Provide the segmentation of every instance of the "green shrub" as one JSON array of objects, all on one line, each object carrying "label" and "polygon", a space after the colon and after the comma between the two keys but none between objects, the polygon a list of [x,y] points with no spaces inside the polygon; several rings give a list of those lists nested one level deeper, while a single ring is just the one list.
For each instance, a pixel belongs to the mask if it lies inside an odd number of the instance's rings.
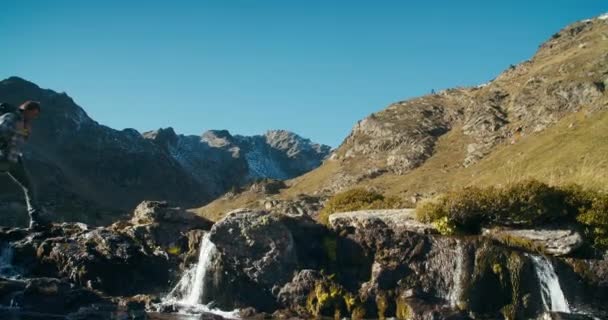
[{"label": "green shrub", "polygon": [[596,191],[585,189],[577,185],[569,185],[561,187],[555,187],[533,180],[529,180],[508,185],[502,188],[490,187],[483,188],[475,187],[469,187],[456,191],[452,191],[431,200],[420,203],[416,209],[417,218],[422,222],[433,223],[442,234],[470,233],[478,233],[482,227],[503,226],[533,227],[539,225],[557,222],[565,223],[577,221],[587,227],[587,234],[598,248],[608,247],[608,195]]},{"label": "green shrub", "polygon": [[588,208],[584,208],[577,217],[577,221],[586,226],[587,236],[593,239],[594,245],[599,248],[608,249],[608,194],[596,194],[594,198],[591,200],[591,204]]},{"label": "green shrub", "polygon": [[379,193],[359,188],[336,194],[328,200],[324,207],[319,214],[319,221],[327,225],[329,217],[332,213],[371,209],[393,209],[402,207],[403,205],[402,201],[398,198],[394,197],[386,197]]},{"label": "green shrub", "polygon": [[494,207],[496,211],[495,215],[497,224],[507,224],[531,226],[552,222],[571,214],[575,214],[577,212],[566,203],[567,195],[565,191],[560,189],[535,180],[528,180],[508,185],[508,186],[496,193],[497,201]]},{"label": "green shrub", "polygon": [[417,207],[416,212],[418,219],[424,222],[433,223],[439,228],[441,233],[446,234],[452,234],[457,232],[474,233],[478,231],[484,218],[492,211],[491,205],[495,198],[495,192],[494,188],[488,188],[484,189],[475,187],[467,187],[462,190],[449,192],[430,201],[424,201]]}]

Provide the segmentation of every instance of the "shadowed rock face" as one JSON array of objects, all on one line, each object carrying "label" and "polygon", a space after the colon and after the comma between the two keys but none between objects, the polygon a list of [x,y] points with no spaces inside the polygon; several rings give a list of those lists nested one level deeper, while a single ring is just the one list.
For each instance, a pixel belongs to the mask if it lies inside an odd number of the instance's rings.
[{"label": "shadowed rock face", "polygon": [[[71,223],[55,224],[46,230],[34,231],[18,228],[0,228],[0,284],[0,319],[6,319],[61,319],[66,315],[71,319],[117,319],[128,318],[147,319],[143,311],[169,290],[170,281],[180,274],[180,267],[185,263],[190,264],[193,255],[198,256],[200,237],[212,226],[209,221],[163,202],[145,201],[137,207],[130,220],[122,220],[106,227],[93,228],[81,223]],[[223,319],[220,317],[209,317],[209,319]],[[29,314],[24,318],[18,313]],[[10,305],[14,308],[5,311]]]},{"label": "shadowed rock face", "polygon": [[[408,211],[369,211],[335,214],[330,221],[330,229],[315,224],[306,216],[289,216],[261,211],[241,210],[231,213],[215,224],[209,233],[218,251],[210,271],[212,275],[205,284],[206,300],[223,309],[230,310],[236,307],[254,307],[259,311],[272,312],[283,309],[304,318],[322,315],[330,317],[335,315],[372,318],[395,317],[401,319],[468,319],[471,314],[477,319],[532,319],[545,313],[541,297],[543,291],[534,258],[537,253],[507,246],[484,236],[448,237],[436,234],[432,226],[409,222],[412,213]],[[550,258],[546,259],[557,269],[564,294],[573,310],[581,310],[603,316],[607,310],[600,301],[606,293],[605,260]]]},{"label": "shadowed rock face", "polygon": [[[102,125],[93,120],[66,94],[43,89],[23,79],[13,77],[0,82],[0,101],[17,105],[26,100],[39,100],[42,104],[43,112],[34,125],[33,133],[25,151],[28,166],[33,175],[41,200],[60,216],[55,219],[99,223],[106,223],[114,220],[121,211],[130,210],[142,200],[167,200],[182,206],[199,206],[217,197],[233,187],[245,184],[254,179],[265,178],[288,179],[317,167],[329,152],[329,147],[315,144],[292,133],[284,131],[270,131],[266,135],[250,137],[233,136],[226,131],[209,131],[201,137],[177,135],[171,128],[141,134],[134,129],[115,130]],[[20,190],[6,177],[2,176],[0,182],[1,209],[4,219],[2,224],[24,223],[25,214],[19,219],[15,218],[15,208],[22,205]]]}]

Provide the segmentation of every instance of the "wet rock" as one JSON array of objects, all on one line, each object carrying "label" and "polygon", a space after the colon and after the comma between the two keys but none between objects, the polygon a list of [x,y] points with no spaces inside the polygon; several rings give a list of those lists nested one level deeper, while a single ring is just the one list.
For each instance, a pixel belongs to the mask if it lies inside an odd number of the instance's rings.
[{"label": "wet rock", "polygon": [[555,260],[555,268],[560,277],[560,281],[562,288],[570,306],[577,309],[596,315],[601,318],[608,318],[608,307],[605,302],[608,300],[608,260],[579,259],[568,258]]},{"label": "wet rock", "polygon": [[399,298],[397,304],[396,318],[400,319],[417,320],[468,320],[472,318],[463,313],[446,308],[436,304],[430,303],[424,300],[415,298]]},{"label": "wet rock", "polygon": [[581,314],[571,314],[567,313],[551,312],[547,312],[542,315],[537,319],[542,320],[592,320],[595,318],[594,317]]},{"label": "wet rock", "polygon": [[150,293],[164,290],[169,278],[170,263],[167,254],[157,247],[150,247],[138,239],[131,237],[128,233],[124,233],[108,228],[89,229],[77,224],[69,224],[55,225],[44,232],[25,233],[23,238],[14,240],[10,245],[13,251],[13,266],[22,272],[24,277],[53,277],[64,278],[79,286],[99,290],[112,295],[130,295],[140,293]]},{"label": "wet rock", "polygon": [[62,280],[51,278],[36,278],[24,280],[16,280],[0,279],[0,305],[9,306],[19,309],[23,311],[54,314],[65,314],[76,311],[84,306],[89,306],[93,304],[111,304],[109,300],[90,290],[81,288],[70,283]]}]

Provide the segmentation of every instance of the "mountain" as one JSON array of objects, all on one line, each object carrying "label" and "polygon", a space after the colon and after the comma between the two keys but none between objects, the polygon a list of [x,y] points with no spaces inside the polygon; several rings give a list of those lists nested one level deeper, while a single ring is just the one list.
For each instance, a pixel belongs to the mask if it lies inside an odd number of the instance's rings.
[{"label": "mountain", "polygon": [[[284,179],[292,178],[317,167],[330,152],[330,147],[316,144],[293,133],[285,131],[270,131],[264,135],[248,137],[231,135],[228,131],[208,131],[200,137],[177,135],[171,127],[141,134],[133,129],[115,130],[96,122],[66,94],[43,89],[32,83],[16,77],[0,81],[0,101],[17,105],[26,100],[40,100],[43,109],[40,117],[34,124],[33,133],[25,151],[27,162],[42,202],[62,220],[76,220],[91,223],[104,223],[114,220],[116,216],[131,209],[143,200],[167,200],[183,207],[203,205],[231,189],[261,178]],[[22,205],[21,192],[8,177],[2,176],[0,180],[0,209],[3,213],[3,224],[23,223],[25,216],[23,209],[19,210],[19,218],[9,212]]]},{"label": "mountain", "polygon": [[[419,198],[466,185],[501,184],[515,180],[531,177],[551,183],[577,182],[587,186],[605,188],[608,183],[608,139],[608,92],[608,14],[599,17],[574,23],[555,34],[543,44],[530,60],[511,66],[495,79],[485,84],[469,88],[455,88],[405,101],[396,102],[358,122],[350,134],[322,166],[302,176],[287,182],[289,187],[273,198],[280,200],[292,199],[301,194],[324,196],[355,187],[371,188],[390,195],[396,195],[415,202]],[[260,201],[249,193],[228,202],[220,199],[198,210],[203,214],[233,209],[232,203],[241,206],[256,206]]]}]

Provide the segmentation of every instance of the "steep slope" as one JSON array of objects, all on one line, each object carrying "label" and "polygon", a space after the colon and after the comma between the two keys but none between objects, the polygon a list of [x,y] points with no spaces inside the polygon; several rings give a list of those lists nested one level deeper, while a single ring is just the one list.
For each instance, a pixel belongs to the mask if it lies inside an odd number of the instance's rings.
[{"label": "steep slope", "polygon": [[[16,76],[0,82],[0,101],[17,104],[29,99],[41,101],[44,111],[34,125],[33,134],[26,150],[26,157],[42,201],[59,219],[84,221],[90,223],[103,223],[114,220],[120,213],[131,209],[143,200],[167,200],[182,206],[195,206],[207,203],[233,187],[245,184],[256,178],[292,178],[319,165],[329,152],[329,147],[317,145],[292,133],[284,132],[285,136],[295,142],[283,144],[270,133],[265,136],[245,137],[233,137],[226,131],[208,132],[201,137],[177,135],[171,128],[141,134],[134,129],[115,130],[99,124],[93,120],[66,94],[43,89]],[[25,216],[22,206],[20,190],[4,175],[0,177],[0,210],[3,217],[3,224],[23,223]],[[267,171],[259,171],[258,164],[248,159],[255,158],[258,162],[269,163]],[[226,146],[219,143],[220,136],[226,138]],[[254,146],[249,140],[260,141]],[[19,212],[19,218],[15,217],[14,212]]]},{"label": "steep slope", "polygon": [[[299,194],[325,195],[357,186],[372,187],[386,193],[409,198],[475,183],[500,184],[509,180],[531,176],[557,182],[579,180],[581,170],[601,169],[604,157],[608,154],[608,146],[593,139],[605,139],[606,118],[604,114],[608,108],[608,16],[603,16],[575,23],[558,32],[542,45],[532,59],[511,67],[489,83],[471,88],[456,88],[394,104],[358,122],[343,143],[321,167],[291,181],[278,198],[290,199]],[[231,209],[228,205],[218,209],[213,203],[199,211]],[[588,182],[596,186],[600,184],[597,179]],[[605,175],[599,174],[603,177],[604,187],[608,181]],[[249,205],[254,206],[258,201],[249,201]]]}]

